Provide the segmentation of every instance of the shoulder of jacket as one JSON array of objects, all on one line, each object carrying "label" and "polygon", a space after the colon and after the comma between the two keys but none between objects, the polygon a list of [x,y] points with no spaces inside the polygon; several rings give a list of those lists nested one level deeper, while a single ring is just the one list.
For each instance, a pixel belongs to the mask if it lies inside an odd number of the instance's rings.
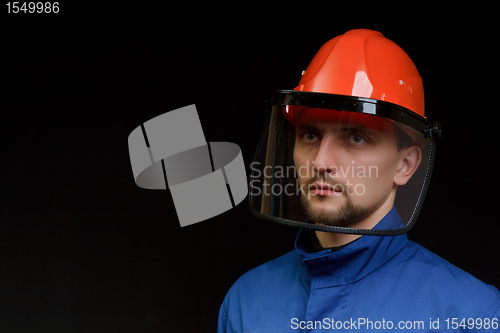
[{"label": "shoulder of jacket", "polygon": [[480,297],[482,296],[487,298],[500,300],[500,292],[496,287],[489,285],[478,279],[469,273],[456,266],[422,246],[410,240],[407,246],[407,255],[413,260],[407,260],[413,267],[410,269],[414,272],[420,272],[419,275],[433,282],[437,285],[441,285],[447,288],[454,288],[463,292],[467,290],[471,293],[475,293]]},{"label": "shoulder of jacket", "polygon": [[279,257],[266,262],[256,267],[251,269],[242,275],[235,283],[236,284],[247,283],[251,282],[254,284],[255,280],[260,280],[265,277],[269,277],[276,274],[280,274],[281,278],[285,277],[288,272],[285,271],[295,270],[300,264],[300,260],[299,256],[295,250],[293,250]]}]

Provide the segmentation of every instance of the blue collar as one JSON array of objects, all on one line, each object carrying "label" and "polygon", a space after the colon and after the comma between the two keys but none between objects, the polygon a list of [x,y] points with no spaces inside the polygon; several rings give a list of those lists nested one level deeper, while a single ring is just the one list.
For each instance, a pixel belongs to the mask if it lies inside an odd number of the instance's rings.
[{"label": "blue collar", "polygon": [[[395,236],[363,236],[339,250],[334,252],[328,250],[312,253],[308,253],[304,240],[308,235],[302,230],[300,230],[295,242],[295,248],[302,260],[303,265],[306,267],[311,279],[312,289],[344,285],[358,281],[375,270],[393,257],[407,244],[408,240],[406,234]],[[402,227],[403,223],[396,209],[393,207],[390,212],[373,228],[379,230],[388,229],[392,229],[396,226]]]}]

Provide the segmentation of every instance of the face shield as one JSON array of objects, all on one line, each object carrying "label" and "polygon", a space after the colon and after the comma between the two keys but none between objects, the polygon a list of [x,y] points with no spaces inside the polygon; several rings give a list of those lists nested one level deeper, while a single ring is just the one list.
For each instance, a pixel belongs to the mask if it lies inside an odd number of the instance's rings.
[{"label": "face shield", "polygon": [[[426,119],[407,109],[392,103],[366,98],[298,91],[281,90],[272,93],[260,142],[251,169],[249,185],[249,202],[252,213],[262,219],[311,230],[363,235],[395,235],[407,232],[414,224],[421,208],[429,184],[435,151],[434,137],[440,136],[441,130],[438,123],[432,126]],[[376,230],[365,223],[382,211],[388,212],[394,205],[403,222],[386,230]]]}]

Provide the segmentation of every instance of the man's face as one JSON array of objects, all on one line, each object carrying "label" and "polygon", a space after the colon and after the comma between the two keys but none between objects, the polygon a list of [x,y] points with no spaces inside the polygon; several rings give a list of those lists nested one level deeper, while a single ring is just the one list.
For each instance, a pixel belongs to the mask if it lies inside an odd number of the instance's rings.
[{"label": "man's face", "polygon": [[301,200],[310,219],[317,224],[348,227],[356,227],[356,223],[366,219],[385,204],[392,206],[397,187],[394,182],[396,173],[401,167],[405,151],[398,151],[395,137],[393,124],[381,117],[349,112],[327,111],[320,109],[306,109],[300,113],[296,128],[296,136],[294,152],[294,161],[302,191]]}]

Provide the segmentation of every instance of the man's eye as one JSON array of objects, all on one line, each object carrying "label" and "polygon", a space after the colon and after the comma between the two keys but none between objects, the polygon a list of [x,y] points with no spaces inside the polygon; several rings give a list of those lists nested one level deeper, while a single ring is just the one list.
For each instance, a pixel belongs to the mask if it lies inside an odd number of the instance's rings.
[{"label": "man's eye", "polygon": [[312,142],[318,139],[318,138],[315,133],[309,132],[305,132],[307,133],[303,134],[303,140],[306,142]]},{"label": "man's eye", "polygon": [[363,135],[356,133],[354,133],[350,135],[348,139],[349,139],[349,142],[353,144],[358,145],[362,144],[368,141]]}]

